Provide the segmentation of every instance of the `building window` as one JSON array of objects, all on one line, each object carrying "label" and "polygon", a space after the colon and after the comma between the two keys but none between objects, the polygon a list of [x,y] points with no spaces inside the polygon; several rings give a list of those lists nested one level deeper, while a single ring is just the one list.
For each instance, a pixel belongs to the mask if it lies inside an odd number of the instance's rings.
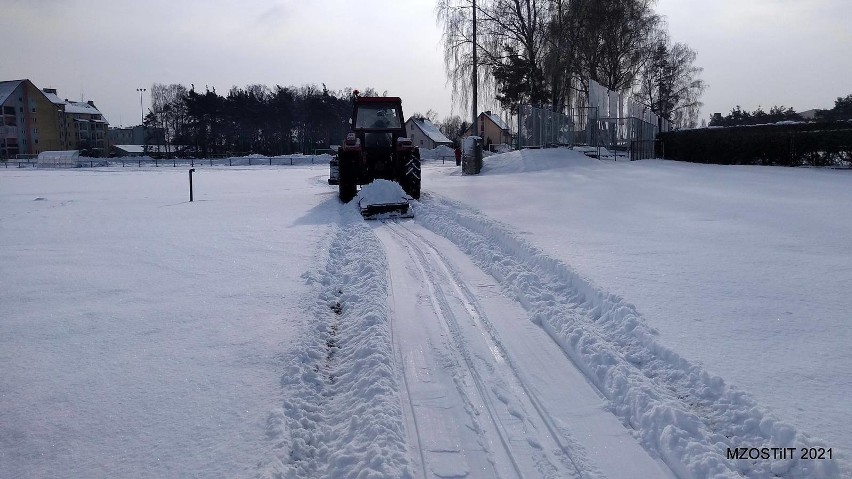
[{"label": "building window", "polygon": [[32,113],[35,113],[36,112],[36,108],[34,106],[32,109]]}]

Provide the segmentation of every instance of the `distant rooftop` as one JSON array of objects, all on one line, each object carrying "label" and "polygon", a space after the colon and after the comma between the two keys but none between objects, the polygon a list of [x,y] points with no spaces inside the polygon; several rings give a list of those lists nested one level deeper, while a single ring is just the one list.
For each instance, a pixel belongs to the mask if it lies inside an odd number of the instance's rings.
[{"label": "distant rooftop", "polygon": [[0,82],[0,103],[4,103],[11,94],[24,80],[14,80],[12,81],[4,81]]},{"label": "distant rooftop", "polygon": [[428,138],[437,143],[441,143],[452,144],[452,141],[445,136],[430,120],[411,118],[410,121],[414,122]]},{"label": "distant rooftop", "polygon": [[[64,105],[65,112],[75,114],[102,115],[102,113],[94,106],[93,102],[77,102],[59,98],[56,88],[44,88],[40,91],[50,102],[57,106]],[[0,81],[0,103],[4,103],[8,98],[25,80],[14,80],[10,81]]]},{"label": "distant rooftop", "polygon": [[484,114],[488,116],[498,127],[504,130],[509,130],[509,128],[507,124],[498,115],[494,114],[487,110]]},{"label": "distant rooftop", "polygon": [[76,102],[65,100],[65,111],[68,113],[77,114],[81,114],[100,115],[101,113],[92,103],[84,102]]}]

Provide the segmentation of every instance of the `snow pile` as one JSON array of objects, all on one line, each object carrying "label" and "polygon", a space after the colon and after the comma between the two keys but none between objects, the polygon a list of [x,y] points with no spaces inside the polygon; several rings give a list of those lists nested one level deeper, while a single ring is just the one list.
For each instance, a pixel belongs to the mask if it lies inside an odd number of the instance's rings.
[{"label": "snow pile", "polygon": [[286,362],[290,365],[282,378],[286,397],[282,411],[269,419],[270,436],[283,438],[277,450],[278,460],[269,465],[262,477],[373,478],[411,478],[402,410],[399,398],[400,388],[395,370],[387,300],[388,292],[387,263],[381,245],[359,215],[347,208],[340,208],[341,216],[328,247],[328,262],[323,269],[301,275],[315,290],[315,298],[308,301],[315,321]]},{"label": "snow pile", "polygon": [[482,174],[510,174],[540,171],[572,167],[578,167],[588,163],[589,158],[581,152],[565,148],[559,148],[547,151],[559,154],[551,154],[544,156],[536,154],[542,150],[518,150],[503,154],[491,154],[483,164]]},{"label": "snow pile", "polygon": [[420,148],[420,153],[421,159],[455,159],[455,153],[453,148],[449,146],[444,145],[440,145],[434,149],[426,149]]},{"label": "snow pile", "polygon": [[546,255],[506,227],[459,203],[438,198],[419,205],[417,213],[420,224],[450,239],[499,282],[506,293],[518,300],[528,312],[530,320],[539,325],[553,338],[608,400],[613,411],[629,428],[634,429],[645,447],[660,456],[678,476],[685,477],[796,477],[839,477],[837,460],[801,461],[797,453],[784,459],[751,461],[727,459],[727,448],[793,448],[826,446],[798,432],[791,426],[775,419],[746,394],[727,387],[722,379],[709,374],[659,343],[654,330],[648,327],[634,307],[619,297],[605,292],[561,262]]},{"label": "snow pile", "polygon": [[365,207],[370,205],[389,204],[407,202],[410,198],[398,183],[382,179],[378,179],[362,187],[355,199],[355,203],[361,207]]}]

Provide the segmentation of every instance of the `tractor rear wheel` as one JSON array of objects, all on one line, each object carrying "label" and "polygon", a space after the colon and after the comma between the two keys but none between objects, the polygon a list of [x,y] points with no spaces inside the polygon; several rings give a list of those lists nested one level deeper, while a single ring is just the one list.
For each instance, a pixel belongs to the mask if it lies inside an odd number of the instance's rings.
[{"label": "tractor rear wheel", "polygon": [[406,163],[402,185],[405,192],[414,199],[420,199],[421,173],[421,166],[419,152],[416,151],[410,155]]},{"label": "tractor rear wheel", "polygon": [[357,173],[356,164],[357,156],[344,154],[339,156],[339,197],[342,203],[347,203],[353,199],[357,193]]}]

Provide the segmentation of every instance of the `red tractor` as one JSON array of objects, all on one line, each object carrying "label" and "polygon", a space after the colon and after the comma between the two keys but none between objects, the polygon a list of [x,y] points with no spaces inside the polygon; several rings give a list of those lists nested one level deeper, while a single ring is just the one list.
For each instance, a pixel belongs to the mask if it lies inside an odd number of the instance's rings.
[{"label": "red tractor", "polygon": [[[351,128],[337,154],[339,173],[339,197],[342,202],[347,203],[356,196],[358,186],[367,184],[377,179],[384,179],[398,183],[406,194],[415,199],[420,199],[421,170],[419,149],[407,138],[400,97],[359,97],[356,92],[351,120]],[[392,211],[395,205],[387,205],[388,211]],[[404,206],[407,211],[408,205],[406,201]],[[403,208],[401,202],[397,208]]]}]

